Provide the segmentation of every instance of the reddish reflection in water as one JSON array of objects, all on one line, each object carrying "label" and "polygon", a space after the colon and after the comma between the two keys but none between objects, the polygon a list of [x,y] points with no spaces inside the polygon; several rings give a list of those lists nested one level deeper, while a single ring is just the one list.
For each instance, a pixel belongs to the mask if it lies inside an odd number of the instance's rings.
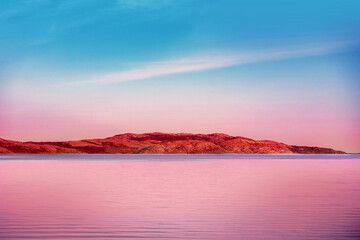
[{"label": "reddish reflection in water", "polygon": [[230,160],[179,161],[30,161],[0,161],[0,238],[5,239],[29,238],[42,239],[141,239],[145,238],[168,239],[353,239],[360,237],[359,229],[360,219],[360,160]]}]

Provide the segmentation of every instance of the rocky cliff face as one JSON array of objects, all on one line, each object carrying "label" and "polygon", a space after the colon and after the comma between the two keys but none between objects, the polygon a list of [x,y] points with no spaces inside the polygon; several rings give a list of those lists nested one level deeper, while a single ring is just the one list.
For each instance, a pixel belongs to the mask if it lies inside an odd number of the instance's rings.
[{"label": "rocky cliff face", "polygon": [[220,133],[208,134],[193,134],[183,133],[177,134],[155,133],[138,134],[126,133],[103,139],[94,139],[77,141],[55,142],[19,142],[0,139],[0,154],[7,154],[11,153],[22,154],[69,154],[73,153],[78,154],[83,154],[106,153],[113,154],[117,153],[122,154],[294,154],[344,154],[344,152],[326,148],[299,146],[292,146],[277,142],[264,140],[256,140],[240,137],[235,137]]}]

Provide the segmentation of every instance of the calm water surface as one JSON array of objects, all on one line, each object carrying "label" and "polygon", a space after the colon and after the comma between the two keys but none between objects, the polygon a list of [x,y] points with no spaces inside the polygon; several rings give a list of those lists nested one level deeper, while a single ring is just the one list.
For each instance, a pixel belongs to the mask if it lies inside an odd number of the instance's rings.
[{"label": "calm water surface", "polygon": [[353,155],[345,156],[336,155],[308,156],[301,155],[289,156],[253,156],[167,155],[55,155],[0,155],[0,239],[142,239],[146,238],[161,239],[360,239],[360,156]]}]

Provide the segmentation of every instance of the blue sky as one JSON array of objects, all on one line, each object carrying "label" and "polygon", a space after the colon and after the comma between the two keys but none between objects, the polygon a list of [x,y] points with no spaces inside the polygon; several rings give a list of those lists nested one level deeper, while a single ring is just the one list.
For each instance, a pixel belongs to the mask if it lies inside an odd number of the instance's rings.
[{"label": "blue sky", "polygon": [[[328,146],[353,151],[360,151],[359,141],[359,75],[355,68],[359,60],[360,2],[348,0],[339,1],[329,0],[310,1],[306,0],[236,0],[110,0],[106,1],[92,0],[18,0],[1,0],[0,9],[0,116],[3,120],[1,137],[19,140],[45,140],[75,139],[87,137],[104,137],[122,132],[222,132],[260,139],[266,138],[295,144]],[[40,124],[33,126],[23,119],[30,119]]]}]

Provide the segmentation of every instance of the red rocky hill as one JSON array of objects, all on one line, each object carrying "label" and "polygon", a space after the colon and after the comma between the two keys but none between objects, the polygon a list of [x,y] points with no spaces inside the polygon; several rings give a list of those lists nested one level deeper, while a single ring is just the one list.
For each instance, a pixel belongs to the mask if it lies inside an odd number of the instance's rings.
[{"label": "red rocky hill", "polygon": [[263,140],[256,140],[240,137],[235,137],[220,133],[208,134],[195,134],[181,133],[177,134],[157,133],[136,134],[126,133],[103,139],[93,139],[76,141],[54,142],[19,142],[0,139],[0,154],[69,154],[73,153],[78,154],[105,154],[103,153],[113,154],[117,153],[122,154],[291,154],[295,153],[304,154],[344,154],[344,152],[326,148],[299,146],[294,146],[273,141]]}]

